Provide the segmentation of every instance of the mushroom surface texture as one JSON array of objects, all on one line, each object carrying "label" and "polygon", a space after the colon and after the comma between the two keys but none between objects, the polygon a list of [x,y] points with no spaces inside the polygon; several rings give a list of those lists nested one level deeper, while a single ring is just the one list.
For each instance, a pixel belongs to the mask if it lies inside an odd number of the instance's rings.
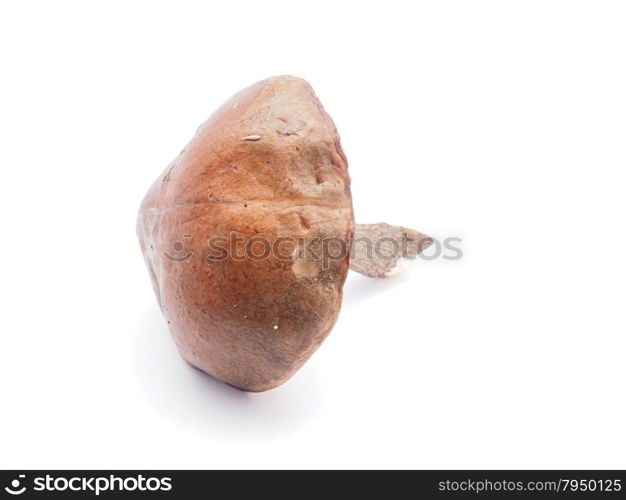
[{"label": "mushroom surface texture", "polygon": [[137,229],[141,246],[161,308],[182,357],[192,365],[233,386],[248,391],[266,391],[287,381],[322,343],[334,325],[341,307],[343,285],[349,268],[349,254],[355,230],[347,163],[336,128],[307,82],[297,77],[282,76],[266,79],[247,88],[230,98],[199,128],[189,144],[152,185],[140,206]]},{"label": "mushroom surface texture", "polygon": [[343,286],[349,268],[370,277],[384,278],[396,273],[401,258],[413,258],[434,242],[431,238],[413,229],[381,223],[355,225],[347,163],[335,125],[306,81],[292,76],[279,76],[260,81],[228,99],[197,131],[194,137],[150,188],[141,205],[137,225],[140,244],[159,303],[181,355],[188,363],[235,387],[256,392],[272,389],[288,380],[316,350],[330,332],[341,308]]}]

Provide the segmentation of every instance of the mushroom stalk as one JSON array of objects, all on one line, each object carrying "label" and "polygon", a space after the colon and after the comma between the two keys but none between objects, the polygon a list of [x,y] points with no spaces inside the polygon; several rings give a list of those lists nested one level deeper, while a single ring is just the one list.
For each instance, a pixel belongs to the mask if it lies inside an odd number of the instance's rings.
[{"label": "mushroom stalk", "polygon": [[385,223],[376,223],[374,224],[356,224],[354,238],[350,260],[350,269],[366,276],[383,278],[393,275],[397,270],[401,258],[413,259],[434,242],[432,238],[415,230],[400,226],[396,226]]}]

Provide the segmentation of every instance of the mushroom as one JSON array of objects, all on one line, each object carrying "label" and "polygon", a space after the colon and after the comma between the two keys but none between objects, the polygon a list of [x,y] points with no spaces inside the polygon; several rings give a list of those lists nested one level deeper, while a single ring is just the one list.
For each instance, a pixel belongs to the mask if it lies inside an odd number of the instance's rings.
[{"label": "mushroom", "polygon": [[[160,306],[180,353],[188,363],[233,386],[248,391],[265,391],[286,382],[305,362],[329,334],[337,318],[342,300],[342,290],[349,267],[366,275],[382,277],[391,274],[400,256],[413,257],[433,240],[411,229],[383,224],[357,224],[355,229],[348,166],[335,125],[306,81],[296,77],[280,76],[258,82],[231,97],[198,129],[194,137],[150,188],[140,207],[137,226],[140,243]],[[389,245],[375,256],[352,242],[385,238]],[[404,245],[398,253],[393,240]]]}]

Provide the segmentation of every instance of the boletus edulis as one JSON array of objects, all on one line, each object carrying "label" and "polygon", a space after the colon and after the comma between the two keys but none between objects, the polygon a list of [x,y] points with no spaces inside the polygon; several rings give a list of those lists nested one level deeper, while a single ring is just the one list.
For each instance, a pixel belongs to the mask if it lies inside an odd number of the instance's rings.
[{"label": "boletus edulis", "polygon": [[[197,131],[194,137],[150,188],[141,205],[137,226],[140,243],[161,308],[182,357],[192,365],[233,386],[248,391],[265,391],[286,382],[303,364],[330,333],[340,311],[342,291],[349,267],[366,275],[384,277],[391,272],[400,256],[414,256],[433,241],[414,230],[384,224],[356,225],[356,236],[347,161],[334,123],[306,81],[292,76],[279,76],[260,81],[229,98]],[[386,238],[388,247],[377,245],[377,255],[352,246],[358,236],[369,239]],[[404,239],[400,254],[392,243]]]}]

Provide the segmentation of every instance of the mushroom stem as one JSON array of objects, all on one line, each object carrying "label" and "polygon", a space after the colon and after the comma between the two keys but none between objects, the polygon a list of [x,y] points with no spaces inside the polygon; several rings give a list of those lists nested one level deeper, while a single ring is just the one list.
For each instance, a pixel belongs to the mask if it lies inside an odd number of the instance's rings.
[{"label": "mushroom stem", "polygon": [[382,223],[375,224],[356,224],[351,256],[350,261],[350,269],[369,277],[388,277],[396,271],[400,258],[414,258],[433,243],[433,238],[409,228]]}]

